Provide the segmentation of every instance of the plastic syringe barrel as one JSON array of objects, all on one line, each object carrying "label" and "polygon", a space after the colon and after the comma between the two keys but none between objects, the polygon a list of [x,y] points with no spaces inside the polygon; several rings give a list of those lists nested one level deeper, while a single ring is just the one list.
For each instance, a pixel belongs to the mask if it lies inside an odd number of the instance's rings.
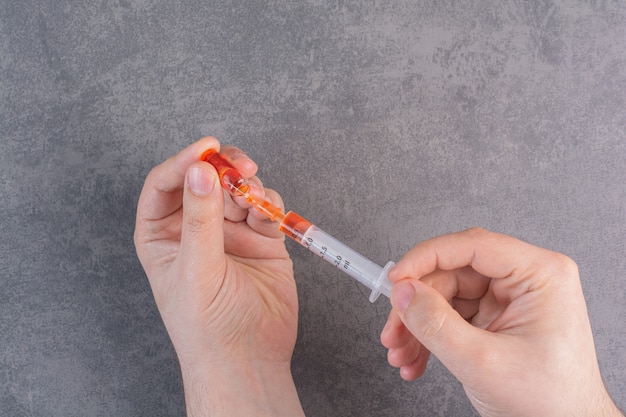
[{"label": "plastic syringe barrel", "polygon": [[388,270],[395,264],[389,261],[383,268],[366,258],[292,211],[284,214],[282,210],[268,201],[257,198],[249,192],[248,182],[231,163],[214,149],[209,149],[202,155],[201,159],[213,165],[218,173],[222,187],[232,195],[245,197],[247,201],[262,213],[272,220],[279,222],[279,227],[281,231],[308,249],[354,278],[372,290],[369,299],[373,303],[381,293],[389,297],[392,285],[388,280],[387,276]]},{"label": "plastic syringe barrel", "polygon": [[381,293],[389,298],[392,286],[387,277],[388,270],[395,264],[391,261],[386,264],[384,268],[373,262],[314,225],[310,225],[300,238],[295,240],[315,254],[321,257],[331,264],[335,266],[372,290],[369,299],[373,303]]}]

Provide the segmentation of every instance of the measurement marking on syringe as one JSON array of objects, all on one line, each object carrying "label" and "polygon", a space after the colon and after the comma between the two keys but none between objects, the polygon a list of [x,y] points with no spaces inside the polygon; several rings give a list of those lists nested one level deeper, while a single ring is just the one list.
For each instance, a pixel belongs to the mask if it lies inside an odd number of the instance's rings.
[{"label": "measurement marking on syringe", "polygon": [[[321,258],[325,259],[336,266],[338,268],[342,267],[346,270],[350,268],[351,261],[338,254],[333,256],[332,254],[328,252],[328,247],[324,246],[319,246],[312,237],[307,237],[305,246],[311,251],[316,254]],[[319,247],[319,251],[314,250]]]}]

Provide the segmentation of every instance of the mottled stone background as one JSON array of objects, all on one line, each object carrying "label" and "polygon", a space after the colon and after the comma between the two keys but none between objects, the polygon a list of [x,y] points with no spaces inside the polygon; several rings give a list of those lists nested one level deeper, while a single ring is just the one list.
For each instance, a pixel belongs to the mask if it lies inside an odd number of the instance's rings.
[{"label": "mottled stone background", "polygon": [[[622,409],[626,406],[626,3],[622,1],[319,1],[187,1],[111,0],[89,1],[0,0],[0,416],[179,416],[184,413],[179,368],[132,245],[135,205],[144,177],[152,166],[205,134],[245,149],[259,164],[262,181],[282,194],[287,205],[381,264],[397,258],[422,239],[479,224],[567,254],[578,261],[606,385]],[[312,416],[475,416],[459,384],[435,358],[423,378],[413,383],[403,382],[388,364],[378,336],[390,307],[386,298],[370,305],[365,288],[290,242],[301,300],[299,336],[292,367],[305,410]]]}]

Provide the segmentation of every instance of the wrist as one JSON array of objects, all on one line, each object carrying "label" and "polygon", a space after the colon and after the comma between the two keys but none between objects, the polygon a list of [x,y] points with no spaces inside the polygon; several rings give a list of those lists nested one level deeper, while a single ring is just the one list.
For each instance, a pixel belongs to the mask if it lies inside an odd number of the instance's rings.
[{"label": "wrist", "polygon": [[206,416],[286,416],[304,416],[291,373],[289,362],[272,363],[248,361],[219,361],[212,360],[210,364],[194,364],[181,362],[181,367],[187,415],[195,417]]}]

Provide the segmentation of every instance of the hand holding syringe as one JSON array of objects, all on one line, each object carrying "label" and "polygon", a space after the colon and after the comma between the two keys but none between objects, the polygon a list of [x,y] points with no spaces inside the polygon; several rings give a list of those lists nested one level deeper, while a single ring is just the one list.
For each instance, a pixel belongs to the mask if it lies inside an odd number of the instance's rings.
[{"label": "hand holding syringe", "polygon": [[389,297],[392,285],[387,278],[387,272],[395,264],[389,261],[383,268],[336,239],[294,212],[290,211],[286,213],[266,200],[257,198],[251,194],[247,179],[226,159],[215,150],[211,149],[203,153],[202,160],[212,164],[217,171],[222,187],[234,196],[242,196],[254,207],[273,221],[278,222],[280,231],[325,260],[343,271],[372,290],[369,298],[371,302],[375,301],[381,293]]}]

